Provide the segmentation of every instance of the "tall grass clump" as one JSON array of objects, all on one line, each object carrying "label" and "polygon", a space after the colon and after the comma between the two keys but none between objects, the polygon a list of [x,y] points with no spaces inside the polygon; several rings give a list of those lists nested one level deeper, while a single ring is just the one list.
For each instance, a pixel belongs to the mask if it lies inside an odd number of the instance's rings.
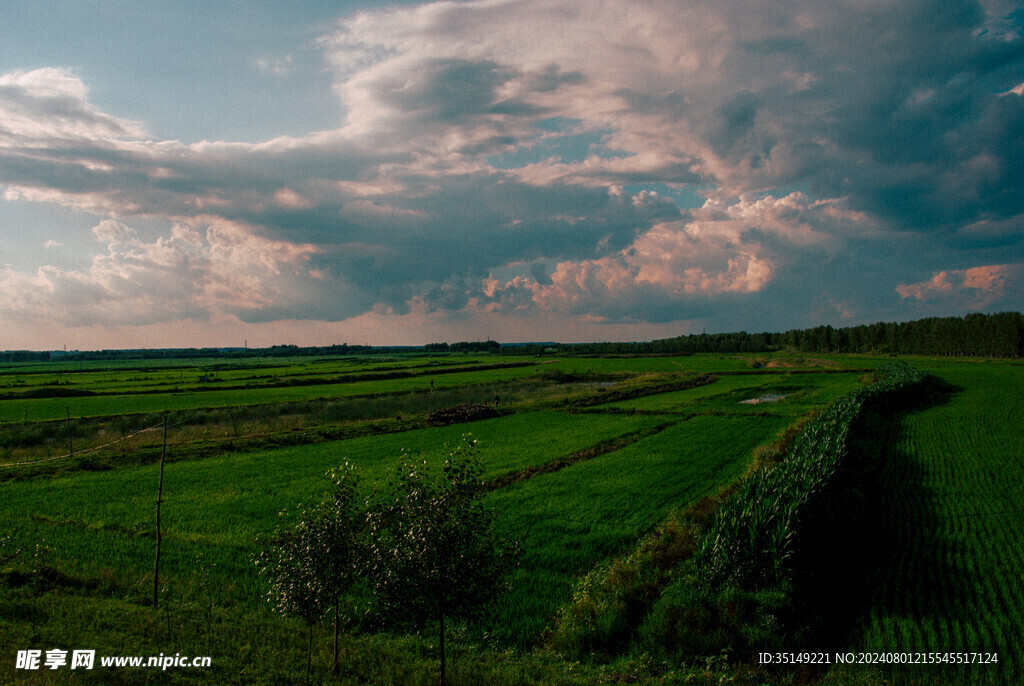
[{"label": "tall grass clump", "polygon": [[697,546],[690,568],[666,589],[641,628],[642,641],[655,652],[703,654],[729,648],[740,653],[778,648],[777,641],[794,639],[782,629],[800,623],[792,600],[797,556],[804,533],[812,526],[812,513],[829,494],[847,451],[852,427],[865,406],[919,384],[925,376],[903,362],[892,362],[878,368],[879,379],[871,385],[851,392],[837,400],[807,426],[784,457],[745,478],[729,498],[724,501]]}]

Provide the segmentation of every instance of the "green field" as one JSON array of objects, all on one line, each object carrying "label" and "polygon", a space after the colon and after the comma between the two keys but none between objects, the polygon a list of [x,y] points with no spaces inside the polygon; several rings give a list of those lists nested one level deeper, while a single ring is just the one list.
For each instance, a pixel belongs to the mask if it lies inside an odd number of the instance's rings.
[{"label": "green field", "polygon": [[[167,464],[164,485],[166,539],[185,543],[178,549],[173,543],[167,547],[170,580],[179,566],[186,568],[197,554],[207,555],[225,578],[248,578],[256,535],[273,529],[277,512],[321,497],[326,487],[325,471],[347,460],[359,465],[367,482],[381,481],[400,462],[403,451],[438,459],[446,444],[454,444],[469,430],[479,442],[488,468],[488,478],[543,462],[655,423],[648,417],[629,418],[537,412],[474,423],[471,428],[461,425],[290,448]],[[149,465],[101,472],[85,472],[57,478],[33,480],[18,486],[19,498],[0,503],[0,521],[19,522],[30,538],[43,537],[53,546],[67,552],[68,570],[77,575],[88,576],[108,572],[121,574],[136,568],[152,545],[148,537],[159,467]],[[502,439],[511,433],[524,436],[514,446]]]},{"label": "green field", "polygon": [[895,668],[889,676],[908,682],[925,674],[944,683],[1020,683],[1024,676],[1024,546],[1020,533],[1024,528],[1024,366],[982,363],[921,365],[945,383],[941,394],[929,407],[897,416],[884,440],[883,516],[895,524],[878,582],[854,650],[926,653],[998,653],[998,664]]},{"label": "green field", "polygon": [[[691,389],[608,403],[602,407],[660,412],[701,413],[716,411],[736,413],[769,413],[783,415],[796,415],[827,404],[844,393],[859,385],[857,372],[844,373],[793,373],[720,376],[715,383]],[[749,405],[743,401],[755,400],[764,396],[783,396],[777,400]]]},{"label": "green field", "polygon": [[662,432],[613,452],[493,493],[488,499],[500,514],[500,527],[519,539],[525,551],[522,567],[510,594],[501,604],[502,629],[527,644],[534,642],[559,606],[569,600],[574,580],[589,571],[596,563],[622,551],[664,518],[671,508],[687,505],[729,483],[745,468],[753,447],[768,440],[787,422],[760,418],[705,416],[676,424]]},{"label": "green field", "polygon": [[[520,558],[488,619],[453,627],[454,683],[587,683],[637,680],[664,683],[729,679],[786,683],[793,674],[718,660],[710,673],[688,664],[646,659],[640,642],[601,658],[552,654],[547,637],[555,618],[594,567],[635,554],[666,522],[689,521],[739,478],[761,467],[760,458],[786,448],[796,427],[865,382],[885,358],[833,355],[801,356],[778,354],[627,358],[527,358],[452,355],[311,360],[205,360],[8,366],[0,371],[0,557],[0,646],[0,682],[33,683],[12,668],[16,650],[38,647],[93,647],[108,654],[212,654],[216,664],[210,673],[166,672],[172,683],[304,683],[305,647],[297,624],[272,614],[263,599],[267,584],[252,565],[258,542],[286,520],[277,513],[321,500],[329,485],[324,473],[346,460],[358,466],[367,497],[409,456],[437,464],[465,433],[475,438],[488,487],[482,502],[495,513],[497,533],[519,542]],[[910,362],[934,376],[931,398],[881,416],[874,459],[881,474],[874,496],[890,534],[865,564],[877,582],[860,615],[847,618],[849,651],[997,651],[996,667],[846,668],[814,672],[815,681],[871,683],[882,679],[1012,683],[1022,675],[1024,599],[1021,497],[1024,493],[1021,393],[1024,365],[916,358]],[[348,665],[340,683],[431,683],[435,667],[433,635],[361,629],[345,634]],[[172,413],[162,507],[161,610],[151,609],[159,431],[130,435]],[[498,400],[499,417],[435,427],[428,413],[460,403]],[[152,673],[100,670],[75,675],[82,683],[149,683]],[[317,679],[329,684],[326,625],[317,642]],[[65,683],[66,671],[47,676],[40,683]],[[76,454],[67,457],[69,423]]]},{"label": "green field", "polygon": [[[535,373],[534,367],[511,366],[506,368],[454,373],[449,369],[412,369],[409,376],[372,380],[359,380],[360,374],[339,375],[330,380],[313,377],[277,376],[267,380],[248,377],[231,384],[220,384],[233,387],[222,390],[213,382],[209,385],[198,386],[166,382],[144,389],[129,388],[130,384],[120,378],[94,389],[87,385],[77,390],[98,393],[93,396],[61,396],[41,398],[10,398],[1,404],[0,422],[59,420],[69,414],[75,417],[108,416],[130,413],[152,413],[168,411],[293,402],[305,400],[428,390],[432,388],[450,388],[476,384],[492,383],[525,377]],[[75,389],[69,384],[57,388],[66,391]]]},{"label": "green field", "polygon": [[[44,371],[37,364],[26,368],[12,367],[0,373],[0,423],[57,420],[67,417],[86,417],[292,402],[313,399],[407,392],[485,384],[560,373],[586,376],[655,373],[718,372],[750,372],[771,359],[770,355],[696,355],[683,357],[627,358],[532,358],[461,356],[371,361],[340,359],[321,362],[297,361],[292,365],[248,360],[225,363],[221,360],[180,362],[181,366],[150,366],[135,368],[92,362],[78,370],[61,365],[59,371]],[[848,369],[850,364],[832,359],[795,357],[784,360],[785,367],[764,368],[765,373],[789,369]],[[855,368],[871,366],[858,358]]]}]

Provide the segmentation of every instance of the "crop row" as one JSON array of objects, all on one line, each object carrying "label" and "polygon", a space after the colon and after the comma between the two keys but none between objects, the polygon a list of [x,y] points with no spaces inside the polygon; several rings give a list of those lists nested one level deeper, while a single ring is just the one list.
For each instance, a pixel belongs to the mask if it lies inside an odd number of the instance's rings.
[{"label": "crop row", "polygon": [[[645,541],[629,555],[602,566],[581,581],[570,604],[562,607],[552,638],[553,646],[574,658],[597,652],[609,658],[636,641],[642,651],[680,656],[716,654],[726,648],[740,652],[769,635],[782,636],[779,622],[789,600],[785,590],[769,583],[781,576],[797,525],[811,499],[824,489],[842,456],[852,420],[866,401],[917,382],[921,375],[902,364],[881,370],[882,382],[846,394],[815,419],[793,422],[788,413],[743,414],[723,411],[741,399],[766,390],[765,381],[722,377],[713,385],[649,399],[665,410],[674,406],[690,417],[684,425],[697,426],[704,420],[714,420],[716,429],[730,431],[726,421],[757,420],[764,428],[790,426],[778,434],[779,448],[757,451],[754,466],[761,468],[714,498],[685,509],[679,509],[654,538]],[[829,375],[829,380],[799,378],[804,387],[792,386],[792,396],[806,411],[856,382],[850,375]],[[780,379],[766,389],[775,390],[795,380]],[[780,534],[780,520],[790,528]],[[706,414],[693,411],[721,407]],[[633,407],[648,399],[629,402]]]},{"label": "crop row", "polygon": [[[1020,683],[1024,672],[1024,548],[1020,534],[1024,524],[1021,496],[1024,491],[1024,435],[1020,430],[1024,417],[1020,391],[1024,378],[1024,367],[975,364],[935,369],[934,373],[949,384],[940,402],[892,422],[883,438],[886,444],[881,517],[893,523],[863,627],[863,637],[854,650],[944,651],[995,652],[1000,657],[998,665],[970,665],[954,673],[937,667],[926,676],[945,683]],[[925,679],[923,671],[898,668],[888,677],[896,683]]]},{"label": "crop row", "polygon": [[698,552],[697,563],[705,584],[719,586],[728,583],[751,589],[772,586],[785,578],[797,538],[797,531],[811,501],[827,489],[846,451],[849,433],[865,402],[921,382],[923,374],[903,363],[891,363],[878,369],[882,378],[870,386],[850,392],[832,404],[803,431],[785,457],[777,464],[756,472],[742,482],[734,495],[723,503]]},{"label": "crop row", "polygon": [[644,616],[633,636],[642,649],[658,654],[679,657],[716,654],[726,649],[748,656],[758,650],[780,650],[788,630],[805,624],[792,591],[805,558],[795,554],[807,536],[813,537],[819,524],[813,516],[835,485],[835,478],[848,448],[852,425],[867,403],[896,397],[897,392],[920,384],[925,376],[902,362],[880,366],[875,383],[842,396],[811,421],[783,455],[766,456],[767,463],[739,482],[719,506],[711,523],[697,535],[694,555],[679,565],[670,581]]}]

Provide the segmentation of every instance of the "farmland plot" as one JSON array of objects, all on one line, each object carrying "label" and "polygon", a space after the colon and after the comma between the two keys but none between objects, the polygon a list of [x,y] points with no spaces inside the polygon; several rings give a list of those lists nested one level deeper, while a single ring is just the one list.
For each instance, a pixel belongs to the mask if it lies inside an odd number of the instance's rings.
[{"label": "farmland plot", "polygon": [[500,368],[439,374],[418,373],[397,378],[359,380],[357,374],[319,383],[302,382],[291,385],[265,382],[252,387],[219,389],[215,387],[196,389],[170,383],[161,388],[159,392],[135,393],[119,384],[116,389],[100,395],[76,395],[36,398],[12,398],[0,403],[0,422],[59,420],[68,415],[75,417],[108,416],[130,413],[149,413],[217,407],[225,407],[300,401],[324,397],[328,398],[428,390],[432,388],[452,388],[473,384],[493,383],[532,376],[536,371],[533,366],[509,366]]},{"label": "farmland plot", "polygon": [[902,415],[886,437],[885,518],[893,524],[892,543],[887,550],[859,649],[877,651],[997,653],[999,663],[900,667],[893,672],[898,680],[915,681],[926,675],[943,683],[1019,683],[1024,675],[1024,539],[1024,445],[1023,366],[961,363],[955,366],[937,365],[931,371],[949,385],[941,402],[923,410]]},{"label": "farmland plot", "polygon": [[[794,416],[813,409],[823,407],[845,393],[860,385],[858,372],[845,373],[802,373],[739,375],[720,375],[713,383],[695,388],[609,403],[599,407],[652,412],[677,412],[685,414],[714,412],[751,414],[769,412],[775,414]],[[777,403],[752,405],[742,402],[771,394],[781,396]]]},{"label": "farmland plot", "polygon": [[[367,485],[383,480],[401,461],[404,450],[414,459],[419,453],[437,462],[443,458],[445,444],[454,445],[469,430],[478,439],[487,479],[555,459],[608,439],[657,424],[651,417],[604,417],[541,411],[460,425],[200,460],[169,463],[166,468],[163,509],[169,580],[180,564],[183,572],[200,552],[218,566],[218,574],[244,579],[251,576],[250,555],[256,535],[272,530],[279,511],[322,498],[328,484],[324,472],[348,460],[359,466]],[[18,486],[18,498],[0,501],[0,520],[22,531],[27,538],[42,537],[61,552],[70,570],[89,577],[105,569],[144,578],[152,551],[151,529],[158,467],[151,465],[31,481]],[[509,443],[508,435],[520,437]]]},{"label": "farmland plot", "polygon": [[747,465],[753,447],[770,439],[789,420],[743,417],[703,416],[679,423],[660,433],[618,450],[495,492],[487,499],[500,515],[500,528],[519,538],[525,555],[511,594],[501,602],[501,628],[527,645],[537,638],[558,606],[569,598],[574,580],[602,559],[619,552],[662,520],[671,508],[684,506],[734,480]]},{"label": "farmland plot", "polygon": [[[467,642],[473,640],[485,663],[513,659],[530,663],[520,671],[493,683],[592,683],[618,680],[618,672],[587,671],[578,664],[550,669],[549,652],[534,652],[579,579],[601,563],[633,550],[643,537],[683,508],[733,482],[748,469],[755,449],[861,383],[865,368],[877,366],[879,358],[701,355],[627,360],[627,358],[540,359],[536,365],[325,384],[366,412],[351,414],[379,434],[270,449],[239,442],[218,452],[199,452],[165,466],[162,592],[166,597],[158,616],[148,606],[153,564],[153,503],[158,469],[152,464],[91,468],[0,483],[0,540],[9,531],[21,542],[43,541],[43,558],[28,548],[13,563],[0,550],[0,644],[58,643],[73,638],[117,652],[193,650],[204,636],[207,651],[231,667],[216,673],[224,683],[302,683],[301,669],[281,664],[306,656],[299,624],[268,617],[252,556],[256,539],[282,522],[279,511],[321,500],[329,487],[323,473],[347,459],[359,466],[367,490],[402,462],[402,454],[434,462],[444,459],[446,447],[470,432],[477,441],[488,484],[485,502],[495,510],[500,530],[521,542],[521,561],[494,617],[484,626],[454,629]],[[1024,550],[1016,539],[1024,474],[1019,391],[1022,367],[934,362],[934,372],[959,389],[946,403],[902,416],[892,433],[885,513],[901,545],[886,549],[886,568],[854,649],[999,650],[1000,666],[992,683],[1021,676]],[[23,426],[25,410],[50,404],[50,415],[63,419],[71,402],[94,403],[93,412],[142,412],[147,398],[163,411],[169,402],[213,415],[218,403],[308,402],[310,433],[317,423],[350,421],[336,402],[317,400],[324,387],[303,384],[321,377],[365,373],[370,363],[397,371],[431,371],[431,359],[221,369],[211,387],[221,389],[174,395],[182,372],[159,368],[144,372],[159,393],[0,400],[1,432]],[[450,426],[401,430],[395,414],[419,412],[419,425],[431,408],[416,403],[410,390],[428,389],[431,380],[453,398],[487,384],[524,384],[533,389],[513,398],[502,390],[502,417]],[[350,683],[428,683],[433,646],[421,637],[353,633],[347,646],[365,646],[362,672],[352,672]],[[83,388],[115,393],[134,373],[130,368],[82,376]],[[696,370],[720,374],[712,383],[648,396],[656,384],[681,388]],[[219,443],[182,430],[171,456],[189,449],[191,440],[219,450]],[[745,405],[742,402],[771,392],[785,397],[775,404]],[[2,392],[25,390],[21,376],[0,379]],[[0,683],[12,675],[10,661],[0,662]],[[273,377],[303,380],[295,386],[275,385]],[[217,631],[200,618],[211,607]],[[492,683],[483,677],[462,676],[462,683]],[[601,397],[641,396],[603,404]],[[962,671],[965,682],[986,674]]]}]

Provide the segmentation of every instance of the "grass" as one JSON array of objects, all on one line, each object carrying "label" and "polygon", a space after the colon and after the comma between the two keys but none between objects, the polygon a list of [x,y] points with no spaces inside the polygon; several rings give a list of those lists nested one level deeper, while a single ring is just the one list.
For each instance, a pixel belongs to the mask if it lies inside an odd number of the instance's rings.
[{"label": "grass", "polygon": [[727,354],[699,354],[682,356],[626,357],[569,357],[546,360],[553,368],[565,371],[612,373],[627,371],[638,372],[690,372],[694,373],[737,372],[772,372],[801,369],[828,370],[858,369],[877,366],[882,360],[864,356],[818,355],[811,357],[781,352],[771,353]]},{"label": "grass", "polygon": [[882,517],[894,523],[876,572],[877,583],[855,644],[857,650],[998,653],[999,664],[900,668],[886,670],[886,676],[904,684],[924,677],[948,683],[1019,684],[1024,676],[1024,543],[1019,535],[1024,528],[1024,461],[1024,408],[1020,390],[1024,381],[1024,366],[968,363],[934,365],[929,370],[945,384],[939,399],[920,411],[902,414],[888,425],[881,452],[885,467],[882,477]]},{"label": "grass", "polygon": [[[159,365],[133,366],[97,366],[105,363],[88,363],[76,368],[68,363],[54,363],[55,371],[43,372],[37,364],[29,368],[8,365],[0,369],[0,413],[0,423],[59,420],[67,416],[88,417],[225,407],[402,392],[435,388],[452,388],[472,384],[490,384],[554,372],[584,375],[758,371],[757,364],[776,361],[781,369],[837,369],[842,364],[822,358],[738,355],[695,355],[678,357],[626,358],[563,358],[539,359],[496,356],[452,357],[385,360],[366,358],[314,361],[302,358],[290,365],[276,361],[189,361],[184,366]],[[389,374],[409,374],[400,378],[359,379],[368,374]],[[458,367],[496,366],[500,368],[457,372]],[[30,391],[54,397],[20,397]],[[210,382],[199,382],[200,377],[212,377]],[[75,397],[73,393],[96,394]]]},{"label": "grass", "polygon": [[[794,416],[828,404],[843,394],[859,386],[860,373],[852,372],[835,374],[812,374],[788,373],[777,375],[733,375],[719,376],[712,384],[690,389],[609,403],[600,407],[651,412],[677,412],[685,414],[715,412],[738,414],[767,413]],[[776,403],[745,405],[741,401],[759,397],[765,394],[776,394],[786,396]]]},{"label": "grass", "polygon": [[[590,389],[576,384],[557,384],[535,379],[524,379],[494,384],[470,385],[361,397],[325,398],[285,403],[273,403],[222,408],[205,408],[176,412],[169,415],[169,443],[174,444],[218,441],[242,444],[237,439],[257,438],[286,433],[290,441],[317,442],[324,436],[336,435],[338,427],[345,426],[358,433],[360,422],[364,433],[380,433],[379,420],[403,418],[411,421],[396,426],[395,431],[425,422],[427,413],[463,403],[491,403],[498,396],[502,408],[528,406],[535,401],[585,393]],[[73,419],[70,426],[75,453],[81,454],[101,446],[109,446],[105,454],[136,451],[143,446],[159,446],[161,439],[160,432],[138,433],[146,428],[161,426],[163,418],[157,413]],[[68,454],[67,422],[59,421],[9,424],[0,434],[0,463],[38,460]]]},{"label": "grass", "polygon": [[175,366],[123,368],[100,367],[94,362],[80,368],[63,369],[55,362],[52,370],[21,374],[15,369],[0,367],[0,393],[6,399],[16,399],[19,394],[31,392],[38,396],[48,392],[55,395],[64,390],[104,393],[135,394],[165,391],[175,387],[200,391],[212,389],[248,385],[254,388],[267,387],[277,384],[300,383],[321,379],[326,381],[348,376],[402,372],[416,373],[435,372],[453,368],[494,363],[486,358],[418,358],[409,359],[299,359],[291,361],[276,359],[272,362],[257,359],[241,361],[223,360],[190,360]]},{"label": "grass", "polygon": [[[391,371],[418,373],[453,364],[487,364],[507,358],[460,356],[316,361],[190,361],[185,370],[162,361],[15,366],[0,371],[0,394],[57,385],[107,393],[144,383],[159,393],[0,400],[0,445],[39,430],[40,451],[63,449],[62,423],[24,422],[23,409],[48,404],[59,421],[73,400],[108,417],[74,421],[84,442],[127,430],[154,408],[180,402],[182,424],[173,443],[165,475],[161,613],[150,608],[156,466],[130,462],[144,448],[127,445],[126,464],[106,470],[43,474],[0,484],[0,538],[12,531],[23,552],[9,561],[0,546],[0,646],[0,683],[71,683],[70,672],[15,674],[12,651],[25,648],[90,647],[112,654],[213,654],[214,670],[198,675],[174,669],[160,674],[121,670],[76,674],[73,683],[150,683],[303,684],[306,636],[301,626],[269,616],[251,560],[255,538],[279,524],[278,512],[324,496],[327,470],[346,458],[360,465],[368,489],[399,463],[403,448],[435,460],[466,431],[478,439],[487,479],[504,479],[485,498],[497,513],[500,528],[522,542],[523,558],[489,625],[452,627],[452,684],[783,683],[821,675],[770,674],[711,655],[687,663],[650,657],[639,648],[589,664],[566,660],[544,648],[554,617],[571,602],[580,579],[617,556],[629,555],[652,532],[703,497],[717,493],[749,470],[755,450],[850,390],[862,386],[863,370],[876,367],[883,357],[773,354],[629,358],[542,358],[527,366],[332,384],[287,386],[280,383]],[[874,502],[888,530],[868,556],[875,589],[847,642],[851,650],[999,650],[998,669],[886,671],[847,668],[824,676],[833,683],[960,681],[1014,684],[1022,678],[1024,594],[1020,499],[1024,491],[1021,396],[1024,365],[924,358],[914,361],[947,384],[940,403],[904,409],[871,440],[885,461]],[[436,679],[434,631],[419,636],[355,631],[342,637],[346,668],[336,683],[427,684]],[[397,431],[440,404],[470,401],[500,393],[505,416],[471,424]],[[601,403],[609,381],[615,393],[640,393],[698,371],[719,374],[710,385]],[[250,388],[175,394],[183,376],[211,370],[222,386],[250,384]],[[268,449],[232,437],[262,432],[299,439],[324,431],[308,444]],[[314,683],[328,682],[329,632],[320,627],[314,653]],[[739,400],[779,392],[788,397],[778,404],[740,405]],[[349,426],[382,433],[341,440],[324,438]]]},{"label": "grass", "polygon": [[322,398],[335,398],[426,390],[433,388],[455,388],[473,384],[490,384],[532,376],[536,370],[532,367],[508,368],[436,375],[414,375],[409,377],[364,381],[340,382],[193,392],[180,385],[171,386],[158,393],[132,393],[77,397],[10,399],[0,404],[0,422],[59,420],[69,414],[74,417],[112,416],[127,413],[148,413],[301,401]]},{"label": "grass", "polygon": [[[460,425],[199,460],[169,463],[165,469],[163,513],[167,579],[188,578],[196,556],[201,554],[216,566],[225,601],[250,602],[256,596],[249,557],[256,537],[274,528],[278,511],[322,497],[328,485],[323,473],[347,459],[358,465],[368,486],[382,479],[400,462],[403,451],[440,458],[445,444],[455,444],[468,429],[478,441],[489,479],[560,457],[607,439],[656,423],[651,417],[605,417],[548,411],[509,416],[475,423],[469,428]],[[82,577],[99,576],[111,571],[144,587],[152,553],[151,532],[158,466],[149,465],[33,480],[17,485],[18,497],[0,501],[0,521],[21,531],[24,541],[43,537],[60,556],[69,572]],[[522,438],[514,444],[502,439],[511,434]]]},{"label": "grass", "polygon": [[671,509],[692,502],[736,478],[746,466],[753,448],[770,437],[785,424],[784,420],[708,416],[681,422],[655,435],[618,450],[492,493],[487,500],[499,514],[500,528],[519,539],[525,553],[510,595],[503,599],[499,610],[499,630],[523,645],[535,642],[560,605],[569,600],[575,580],[602,560],[617,553],[659,523]]}]

